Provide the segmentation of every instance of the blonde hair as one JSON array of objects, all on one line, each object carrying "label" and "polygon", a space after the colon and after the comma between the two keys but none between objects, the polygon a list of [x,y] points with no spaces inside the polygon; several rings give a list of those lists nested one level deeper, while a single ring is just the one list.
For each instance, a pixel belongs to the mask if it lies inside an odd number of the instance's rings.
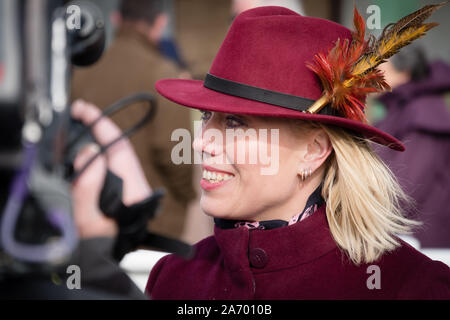
[{"label": "blonde hair", "polygon": [[312,128],[321,128],[327,133],[333,148],[332,152],[325,163],[325,172],[323,180],[322,196],[326,202],[326,215],[331,233],[336,243],[347,255],[354,264],[369,263],[376,261],[384,253],[393,250],[400,245],[396,235],[410,233],[412,227],[421,224],[405,217],[401,205],[413,205],[413,200],[404,193],[392,172],[371,148],[370,141],[353,134],[341,128],[310,121],[296,120],[296,125],[305,129]]}]

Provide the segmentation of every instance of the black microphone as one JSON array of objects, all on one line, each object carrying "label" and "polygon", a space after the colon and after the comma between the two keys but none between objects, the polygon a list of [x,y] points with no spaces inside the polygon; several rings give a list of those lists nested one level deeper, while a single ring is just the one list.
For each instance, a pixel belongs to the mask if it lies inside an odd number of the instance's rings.
[{"label": "black microphone", "polygon": [[80,66],[87,66],[96,62],[101,56],[104,50],[106,37],[105,30],[105,24],[103,15],[97,6],[87,1],[78,0],[76,1],[72,1],[66,4],[66,19],[67,27],[71,36],[71,61],[73,65]]}]

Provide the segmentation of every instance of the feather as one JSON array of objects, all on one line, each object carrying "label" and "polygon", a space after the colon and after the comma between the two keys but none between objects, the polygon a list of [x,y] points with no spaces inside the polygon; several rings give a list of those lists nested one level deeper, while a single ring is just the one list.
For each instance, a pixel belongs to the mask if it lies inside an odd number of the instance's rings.
[{"label": "feather", "polygon": [[448,1],[435,5],[427,5],[419,10],[412,13],[399,20],[396,24],[390,24],[384,28],[382,35],[380,39],[382,39],[385,37],[389,37],[389,35],[394,33],[398,33],[407,28],[415,26],[420,26],[426,19],[430,17],[433,12],[445,5]]},{"label": "feather", "polygon": [[419,26],[415,26],[405,29],[401,32],[396,32],[387,37],[378,40],[375,49],[362,57],[355,65],[353,69],[353,75],[361,75],[375,68],[380,64],[398,52],[403,47],[409,44],[413,41],[423,36],[429,30],[438,25],[437,23],[430,23]]},{"label": "feather", "polygon": [[371,36],[366,42],[365,37],[365,24],[364,20],[355,7],[353,21],[355,29],[352,33],[352,41],[338,39],[335,45],[326,55],[322,53],[317,54],[312,62],[306,64],[319,78],[323,87],[323,96],[314,103],[306,112],[315,113],[329,103],[345,117],[362,122],[367,122],[364,112],[365,104],[365,98],[368,93],[390,90],[389,86],[386,82],[382,73],[377,66],[396,53],[403,47],[426,34],[426,32],[438,25],[437,23],[422,23],[434,12],[449,1],[435,5],[428,5],[401,19],[396,23],[387,26],[378,40]]},{"label": "feather", "polygon": [[355,29],[355,31],[352,31],[352,37],[353,41],[358,42],[364,42],[365,34],[365,22],[361,15],[360,15],[355,6],[354,11],[354,16],[353,21]]}]

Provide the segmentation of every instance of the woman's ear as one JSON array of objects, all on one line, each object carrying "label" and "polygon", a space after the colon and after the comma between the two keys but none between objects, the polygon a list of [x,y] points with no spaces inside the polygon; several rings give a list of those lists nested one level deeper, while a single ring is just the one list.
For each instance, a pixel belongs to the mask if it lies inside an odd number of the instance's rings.
[{"label": "woman's ear", "polygon": [[332,149],[331,141],[325,131],[321,129],[319,129],[312,132],[307,142],[306,147],[302,156],[300,168],[300,174],[305,170],[311,169],[312,172],[316,171],[325,161],[331,153]]}]

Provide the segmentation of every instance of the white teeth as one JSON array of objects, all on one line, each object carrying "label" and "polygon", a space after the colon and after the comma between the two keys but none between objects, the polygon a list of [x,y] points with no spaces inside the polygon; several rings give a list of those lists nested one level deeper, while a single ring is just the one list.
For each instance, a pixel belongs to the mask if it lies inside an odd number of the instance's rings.
[{"label": "white teeth", "polygon": [[207,170],[203,170],[203,179],[208,180],[213,183],[221,182],[222,181],[226,181],[232,178],[233,178],[233,176],[228,174],[216,172],[212,172]]}]

